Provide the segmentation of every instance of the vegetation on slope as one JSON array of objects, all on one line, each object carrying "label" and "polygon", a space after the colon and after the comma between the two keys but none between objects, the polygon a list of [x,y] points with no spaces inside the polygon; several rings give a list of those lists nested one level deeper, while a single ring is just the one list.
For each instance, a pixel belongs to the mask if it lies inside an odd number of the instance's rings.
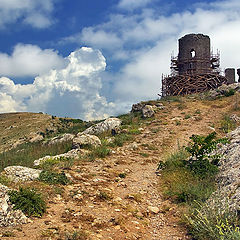
[{"label": "vegetation on slope", "polygon": [[203,136],[194,135],[190,137],[191,141],[187,147],[181,148],[175,153],[170,156],[165,162],[160,162],[159,167],[162,176],[161,180],[162,186],[165,196],[178,203],[185,203],[185,207],[191,212],[186,214],[186,223],[189,228],[190,233],[194,239],[205,240],[214,240],[218,239],[222,240],[235,239],[239,239],[240,233],[238,226],[240,225],[240,220],[237,215],[230,211],[227,200],[223,203],[216,194],[213,206],[207,202],[206,202],[216,188],[215,178],[219,168],[217,167],[220,156],[215,154],[211,154],[212,150],[214,150],[219,143],[225,144],[228,140],[224,138],[215,140],[216,136],[216,132],[214,132],[205,137]]}]

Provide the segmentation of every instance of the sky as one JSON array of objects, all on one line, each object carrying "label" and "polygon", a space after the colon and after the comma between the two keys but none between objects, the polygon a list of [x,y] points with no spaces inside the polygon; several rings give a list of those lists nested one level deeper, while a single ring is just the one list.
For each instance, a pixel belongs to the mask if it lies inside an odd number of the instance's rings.
[{"label": "sky", "polygon": [[54,116],[80,118],[86,120],[100,119],[129,112],[132,104],[141,101],[152,99],[157,99],[161,89],[161,75],[170,73],[170,62],[171,54],[178,55],[178,39],[186,34],[193,33],[202,33],[210,36],[213,52],[220,50],[221,66],[223,70],[228,67],[240,68],[240,0],[234,0],[167,0],[70,0],[0,0],[0,113],[25,111],[30,112],[43,112]]}]

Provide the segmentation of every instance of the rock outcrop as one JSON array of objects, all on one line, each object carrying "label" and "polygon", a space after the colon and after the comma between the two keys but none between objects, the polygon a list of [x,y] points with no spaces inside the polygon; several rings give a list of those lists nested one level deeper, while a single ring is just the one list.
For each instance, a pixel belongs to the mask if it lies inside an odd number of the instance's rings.
[{"label": "rock outcrop", "polygon": [[10,203],[8,193],[11,189],[1,184],[0,185],[0,227],[16,226],[16,225],[20,224],[24,224],[28,222],[28,221],[27,217],[23,214],[21,210],[13,210],[14,206]]},{"label": "rock outcrop", "polygon": [[49,145],[54,144],[62,143],[63,142],[72,140],[75,136],[74,134],[70,134],[67,133],[63,134],[63,135],[52,138],[48,143]]},{"label": "rock outcrop", "polygon": [[26,167],[20,166],[9,166],[3,169],[5,170],[1,173],[4,175],[8,178],[15,182],[33,181],[34,180],[38,178],[42,170],[39,170]]},{"label": "rock outcrop", "polygon": [[153,117],[155,113],[152,106],[150,105],[145,105],[142,109],[142,117],[144,118],[148,118]]},{"label": "rock outcrop", "polygon": [[142,102],[141,103],[133,104],[132,107],[131,111],[132,113],[136,112],[140,112],[143,118],[149,118],[154,116],[156,110],[157,111],[163,109],[164,109],[164,105],[162,103],[158,102],[155,103],[150,105],[151,104],[147,104]]},{"label": "rock outcrop", "polygon": [[109,118],[104,121],[96,124],[88,128],[84,131],[81,133],[85,134],[96,135],[119,128],[122,122],[120,119],[116,118]]},{"label": "rock outcrop", "polygon": [[219,166],[220,171],[218,175],[217,180],[219,186],[219,190],[222,195],[230,197],[230,204],[232,208],[239,211],[240,205],[240,187],[239,189],[240,183],[240,163],[239,158],[240,160],[240,127],[239,127],[227,135],[230,140],[230,143],[222,146],[221,148],[217,150],[217,154],[220,154],[221,158],[220,163],[219,161],[220,166],[220,168]]},{"label": "rock outcrop", "polygon": [[97,136],[88,134],[80,133],[73,139],[73,148],[76,149],[82,148],[82,147],[90,145],[94,147],[100,146],[101,145],[101,141]]},{"label": "rock outcrop", "polygon": [[46,161],[50,159],[57,160],[61,160],[63,158],[72,158],[76,159],[80,156],[78,155],[82,152],[78,149],[73,149],[71,150],[66,153],[53,156],[50,156],[48,155],[42,158],[38,159],[34,161],[34,166],[38,166]]},{"label": "rock outcrop", "polygon": [[211,99],[215,99],[219,97],[231,95],[231,91],[239,91],[240,89],[240,83],[232,83],[234,84],[230,84],[228,85],[224,84],[218,88],[213,90],[211,90],[207,93],[207,97]]}]

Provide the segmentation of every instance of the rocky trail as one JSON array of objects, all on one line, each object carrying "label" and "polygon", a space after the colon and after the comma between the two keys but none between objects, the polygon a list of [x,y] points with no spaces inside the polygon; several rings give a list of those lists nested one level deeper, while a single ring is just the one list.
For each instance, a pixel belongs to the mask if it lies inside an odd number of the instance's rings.
[{"label": "rocky trail", "polygon": [[[28,223],[12,228],[1,228],[2,239],[73,239],[74,232],[78,231],[80,237],[76,239],[107,240],[132,240],[136,239],[149,240],[177,240],[190,239],[184,228],[179,223],[181,219],[178,206],[163,197],[161,187],[161,174],[156,174],[158,162],[164,159],[179,146],[186,144],[192,134],[206,134],[212,132],[222,117],[223,112],[228,112],[231,107],[231,98],[227,99],[220,99],[212,103],[190,99],[183,103],[175,102],[166,102],[164,109],[156,113],[154,120],[147,120],[141,130],[141,134],[136,135],[134,142],[127,143],[122,147],[115,148],[110,156],[103,159],[97,159],[92,162],[82,160],[66,171],[72,178],[72,183],[60,189],[56,186],[55,193],[49,199],[47,213],[41,218],[34,218]],[[3,237],[7,231],[11,232],[13,236]]]}]

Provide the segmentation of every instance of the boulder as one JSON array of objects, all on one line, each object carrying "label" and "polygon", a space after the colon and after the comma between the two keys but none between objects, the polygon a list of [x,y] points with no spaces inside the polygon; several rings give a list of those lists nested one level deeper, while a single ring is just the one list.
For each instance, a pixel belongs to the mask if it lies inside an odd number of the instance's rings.
[{"label": "boulder", "polygon": [[33,143],[34,142],[38,142],[43,140],[44,138],[41,134],[37,133],[30,133],[29,138],[28,136],[29,142]]},{"label": "boulder", "polygon": [[235,122],[240,122],[240,116],[239,118],[236,114],[232,114],[230,117],[231,120]]},{"label": "boulder", "polygon": [[138,104],[133,104],[132,107],[131,112],[141,112],[144,107],[146,104],[140,103],[136,103]]},{"label": "boulder", "polygon": [[74,134],[70,134],[67,133],[63,134],[63,135],[52,138],[48,143],[49,145],[54,144],[62,143],[63,142],[72,140],[75,136]]},{"label": "boulder", "polygon": [[[116,118],[109,118],[104,121],[94,125],[88,128],[84,131],[82,133],[84,134],[97,135],[108,131],[112,131],[114,129],[118,129],[120,126],[122,121],[120,119]],[[79,134],[81,134],[80,132]]]},{"label": "boulder", "polygon": [[81,133],[83,134],[78,134],[73,140],[73,147],[74,149],[78,149],[88,145],[90,145],[94,147],[100,146],[101,145],[101,141],[98,137],[94,135],[87,134]]},{"label": "boulder", "polygon": [[148,211],[152,213],[157,214],[161,211],[160,210],[158,207],[148,206]]},{"label": "boulder", "polygon": [[51,156],[47,155],[47,156],[41,158],[34,161],[34,166],[38,166],[42,164],[46,161],[50,159],[54,160],[58,160],[61,161],[61,159],[66,158],[72,158],[76,159],[79,158],[79,154],[82,152],[78,149],[73,149],[71,150],[66,153],[61,154],[53,156]]},{"label": "boulder", "polygon": [[153,117],[155,113],[154,112],[153,107],[150,105],[146,105],[142,110],[142,117],[144,118],[148,118]]},{"label": "boulder", "polygon": [[239,210],[240,204],[240,190],[239,186],[240,182],[240,160],[239,162],[240,156],[240,127],[239,127],[227,135],[230,140],[230,143],[222,146],[215,153],[220,154],[221,158],[219,164],[219,173],[217,177],[217,181],[219,188],[220,195],[225,196],[230,196],[230,202],[229,204],[232,209]]},{"label": "boulder", "polygon": [[3,174],[10,179],[15,182],[33,181],[34,180],[38,178],[42,170],[39,170],[26,167],[18,166],[9,166],[5,168],[2,174]]},{"label": "boulder", "polygon": [[19,224],[24,224],[28,222],[27,219],[27,217],[23,214],[21,210],[13,210],[14,206],[10,203],[8,193],[11,189],[1,184],[0,185],[0,227],[4,227],[15,226]]}]

